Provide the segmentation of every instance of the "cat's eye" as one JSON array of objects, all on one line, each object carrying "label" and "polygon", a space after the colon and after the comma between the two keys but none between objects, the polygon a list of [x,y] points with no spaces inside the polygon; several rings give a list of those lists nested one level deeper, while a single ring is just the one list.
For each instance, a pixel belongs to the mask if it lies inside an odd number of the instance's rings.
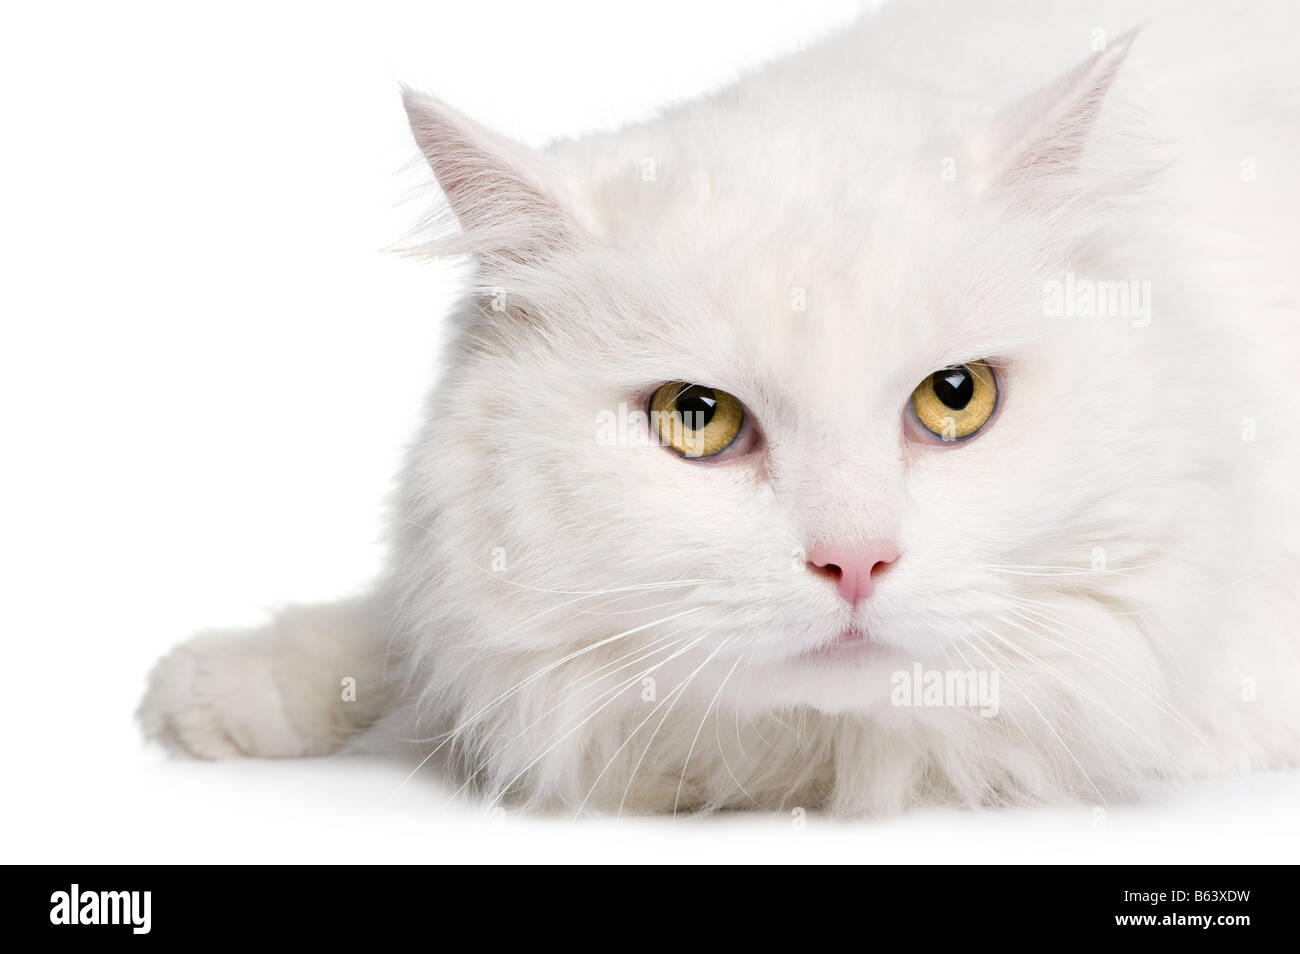
[{"label": "cat's eye", "polygon": [[723,452],[735,442],[744,425],[745,415],[740,402],[727,392],[697,384],[675,381],[660,386],[650,398],[648,410],[652,429],[662,443],[684,457],[696,459],[713,457]]},{"label": "cat's eye", "polygon": [[915,419],[929,434],[946,442],[960,441],[972,437],[986,425],[992,416],[998,401],[998,385],[994,369],[984,361],[945,368],[935,372],[922,381],[911,394],[910,405]]}]

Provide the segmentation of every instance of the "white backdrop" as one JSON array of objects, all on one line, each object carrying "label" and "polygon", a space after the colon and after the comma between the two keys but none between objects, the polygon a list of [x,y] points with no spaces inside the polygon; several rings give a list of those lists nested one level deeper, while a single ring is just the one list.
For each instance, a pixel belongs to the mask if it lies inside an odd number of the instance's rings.
[{"label": "white backdrop", "polygon": [[399,81],[428,90],[496,129],[531,144],[643,117],[665,104],[725,83],[738,69],[778,54],[853,16],[858,4],[831,0],[763,4],[659,1],[653,4],[215,3],[205,11],[161,3],[9,5],[0,35],[0,443],[5,697],[4,860],[53,862],[596,859],[637,861],[823,859],[975,862],[1016,859],[1189,861],[1295,859],[1300,841],[1300,775],[1262,775],[1154,793],[1146,805],[974,814],[931,811],[885,822],[845,824],[775,815],[574,824],[452,809],[435,781],[421,777],[388,800],[410,766],[347,761],[200,764],[170,761],[141,744],[131,718],[150,663],[177,640],[204,626],[255,623],[280,602],[333,598],[362,586],[378,567],[378,513],[434,364],[440,320],[456,289],[451,273],[383,254],[425,207],[397,94]]}]

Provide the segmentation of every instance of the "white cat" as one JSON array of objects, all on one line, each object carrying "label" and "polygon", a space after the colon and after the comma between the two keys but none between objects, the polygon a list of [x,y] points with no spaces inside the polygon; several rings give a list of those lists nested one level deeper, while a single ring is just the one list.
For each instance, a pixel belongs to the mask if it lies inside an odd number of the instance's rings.
[{"label": "white cat", "polygon": [[159,662],[139,714],[149,736],[192,756],[306,756],[400,742],[484,797],[574,813],[806,807],[860,815],[937,802],[983,805],[1122,796],[1144,781],[1295,765],[1300,754],[1296,449],[1290,432],[1300,372],[1300,116],[1292,4],[1152,11],[1141,30],[1131,2],[1109,7],[908,2],[650,122],[530,152],[414,91],[405,97],[413,130],[457,223],[421,251],[475,256],[477,283],[455,318],[445,371],[432,394],[393,509],[390,564],[372,596],[343,604],[289,609],[260,631],[203,633]]}]

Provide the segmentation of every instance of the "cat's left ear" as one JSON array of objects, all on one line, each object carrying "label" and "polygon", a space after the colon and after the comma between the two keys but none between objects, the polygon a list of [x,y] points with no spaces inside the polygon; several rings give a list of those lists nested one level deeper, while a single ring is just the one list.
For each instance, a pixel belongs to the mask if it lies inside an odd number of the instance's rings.
[{"label": "cat's left ear", "polygon": [[540,155],[484,128],[432,97],[407,88],[402,94],[414,139],[433,172],[461,229],[459,235],[432,243],[433,252],[472,252],[482,265],[525,261],[571,242],[588,230],[572,185]]},{"label": "cat's left ear", "polygon": [[1140,27],[1134,27],[1060,77],[998,114],[978,147],[977,166],[981,169],[980,190],[1028,184],[1056,176],[1067,176],[1076,170],[1105,98],[1128,53]]}]

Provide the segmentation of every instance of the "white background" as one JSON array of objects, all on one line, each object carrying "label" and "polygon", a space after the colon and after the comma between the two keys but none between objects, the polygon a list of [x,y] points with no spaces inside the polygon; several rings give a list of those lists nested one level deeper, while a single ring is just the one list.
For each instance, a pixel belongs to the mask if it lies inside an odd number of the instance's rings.
[{"label": "white background", "polygon": [[785,815],[573,823],[451,808],[436,780],[420,777],[389,799],[412,766],[351,760],[201,764],[168,760],[140,742],[131,718],[149,665],[174,642],[205,626],[255,623],[279,603],[332,598],[361,587],[378,567],[378,513],[431,375],[442,316],[456,289],[451,272],[384,254],[430,201],[406,134],[397,88],[404,81],[529,144],[644,117],[676,99],[698,93],[853,16],[854,2],[696,3],[247,4],[8,5],[0,38],[0,427],[4,672],[3,860],[48,862],[597,859],[629,861],[825,859],[910,862],[1295,860],[1300,842],[1300,774],[1261,775],[1157,791],[1142,805],[977,813],[929,811],[886,821],[839,823],[813,817],[800,829]]}]

